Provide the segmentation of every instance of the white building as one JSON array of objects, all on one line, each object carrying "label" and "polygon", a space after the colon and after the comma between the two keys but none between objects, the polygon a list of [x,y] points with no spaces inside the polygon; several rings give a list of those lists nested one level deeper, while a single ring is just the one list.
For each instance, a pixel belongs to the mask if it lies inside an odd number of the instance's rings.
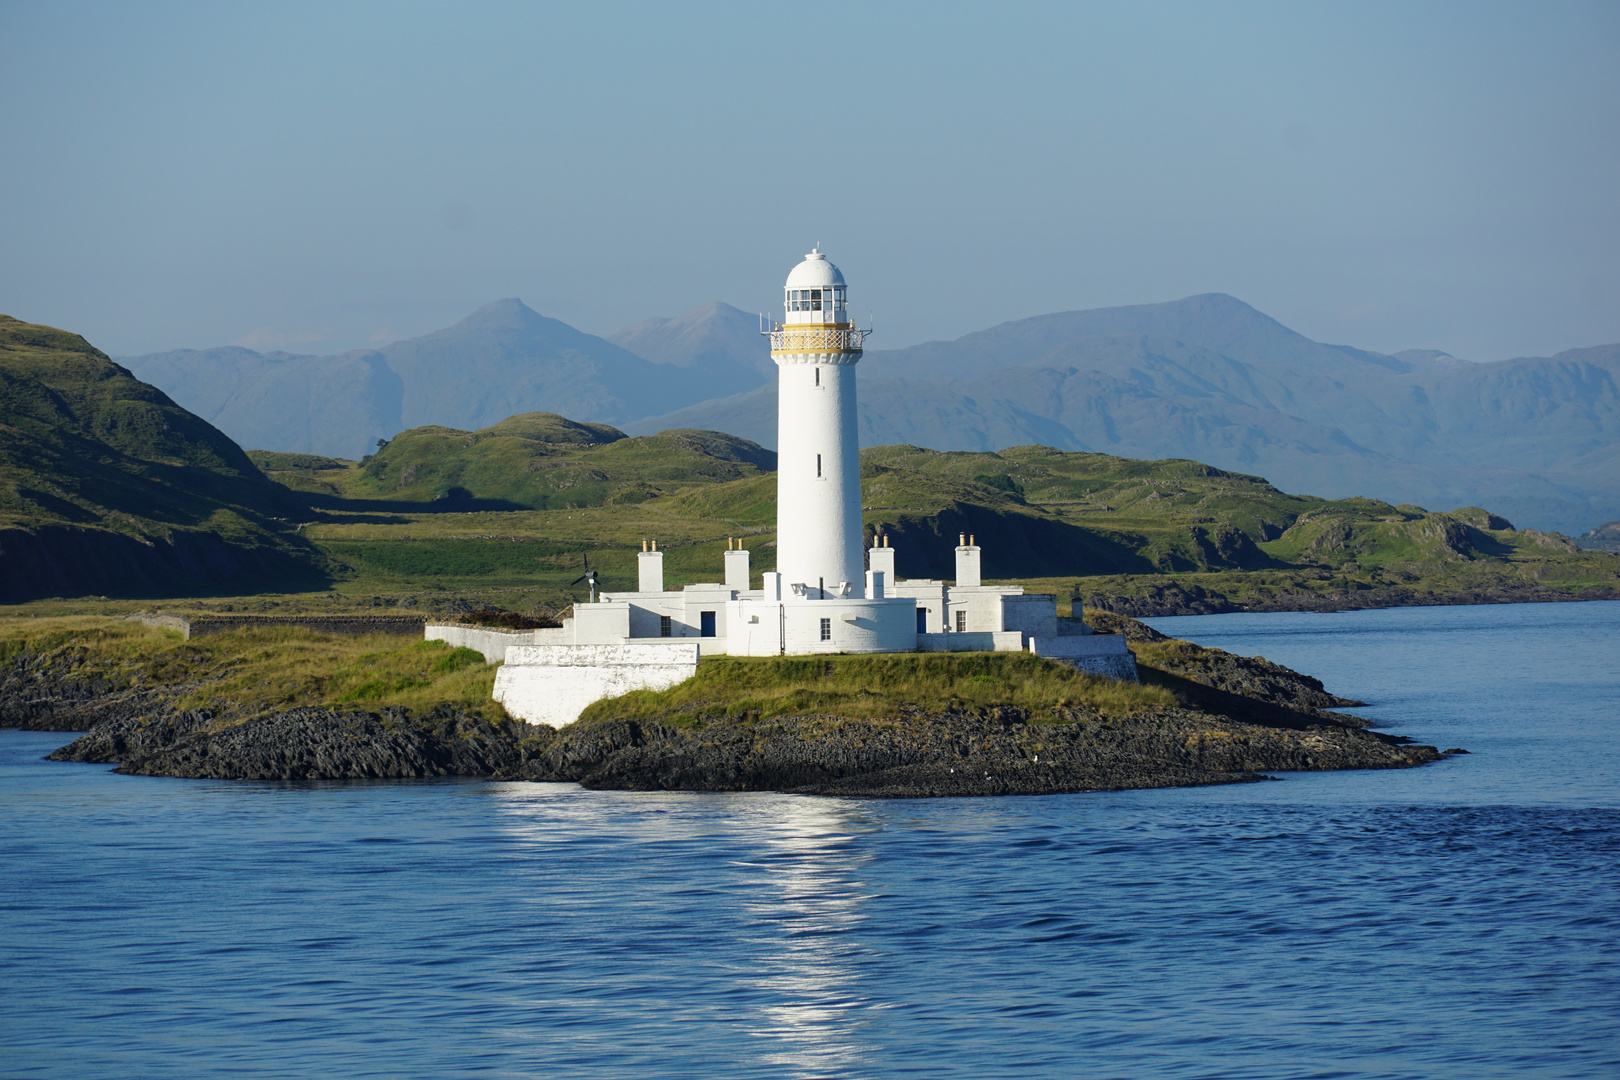
[{"label": "white building", "polygon": [[653,541],[643,545],[636,591],[603,593],[594,603],[577,604],[560,629],[513,633],[429,624],[426,636],[479,649],[491,662],[504,661],[493,694],[515,716],[534,723],[568,724],[591,702],[638,688],[663,689],[692,675],[702,655],[759,656],[926,651],[1029,651],[1094,673],[1135,680],[1135,665],[1121,635],[1094,635],[1077,619],[1058,618],[1052,596],[1025,595],[1021,588],[982,585],[979,548],[970,536],[958,539],[955,582],[896,578],[894,549],[880,535],[863,554],[855,375],[866,333],[850,323],[844,276],[816,249],[791,271],[784,287],[784,319],[767,332],[779,376],[777,571],[760,574],[760,588],[753,588],[749,552],[735,541],[725,553],[721,581],[665,590],[662,553]]}]

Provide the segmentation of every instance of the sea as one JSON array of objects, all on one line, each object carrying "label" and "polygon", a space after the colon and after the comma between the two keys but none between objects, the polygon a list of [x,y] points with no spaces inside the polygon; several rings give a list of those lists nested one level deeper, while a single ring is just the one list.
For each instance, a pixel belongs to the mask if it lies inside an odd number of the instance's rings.
[{"label": "sea", "polygon": [[71,735],[0,731],[0,1076],[88,1078],[293,1077],[789,1077],[1620,1078],[1620,602],[1152,619],[1163,632],[1314,673],[1385,730],[1467,753],[1412,770],[1285,774],[1247,785],[1056,796],[879,801],[765,794],[621,793],[473,780],[322,783],[215,782],[116,776],[107,767],[42,761]]}]

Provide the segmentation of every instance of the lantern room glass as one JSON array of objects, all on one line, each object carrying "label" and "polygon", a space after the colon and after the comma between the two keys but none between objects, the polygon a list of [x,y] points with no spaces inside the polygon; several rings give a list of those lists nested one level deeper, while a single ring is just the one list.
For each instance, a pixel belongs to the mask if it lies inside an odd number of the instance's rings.
[{"label": "lantern room glass", "polygon": [[787,289],[787,308],[789,312],[831,311],[841,317],[847,310],[847,300],[846,289],[844,286],[808,289]]}]

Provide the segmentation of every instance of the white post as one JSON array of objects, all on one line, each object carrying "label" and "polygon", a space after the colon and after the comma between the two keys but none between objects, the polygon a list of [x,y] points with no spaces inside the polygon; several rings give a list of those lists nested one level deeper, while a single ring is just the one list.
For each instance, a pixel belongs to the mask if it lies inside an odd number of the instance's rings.
[{"label": "white post", "polygon": [[960,587],[977,587],[982,584],[981,575],[980,548],[972,542],[974,538],[962,533],[959,537],[959,544],[955,550],[955,561],[956,569],[955,586]]}]

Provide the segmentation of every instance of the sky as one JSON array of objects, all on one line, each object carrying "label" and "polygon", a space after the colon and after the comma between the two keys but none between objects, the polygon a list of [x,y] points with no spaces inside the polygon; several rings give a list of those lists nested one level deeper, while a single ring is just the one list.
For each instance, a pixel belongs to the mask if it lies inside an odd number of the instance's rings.
[{"label": "sky", "polygon": [[888,349],[1050,312],[1230,293],[1314,339],[1384,351],[1431,347],[1481,362],[1620,341],[1620,3],[812,3],[98,3],[0,0],[0,312],[81,332],[112,355],[225,345],[323,354],[429,333],[505,296],[595,334],[720,299],[751,312],[777,309],[786,272],[815,243],[846,271],[852,306]]}]

